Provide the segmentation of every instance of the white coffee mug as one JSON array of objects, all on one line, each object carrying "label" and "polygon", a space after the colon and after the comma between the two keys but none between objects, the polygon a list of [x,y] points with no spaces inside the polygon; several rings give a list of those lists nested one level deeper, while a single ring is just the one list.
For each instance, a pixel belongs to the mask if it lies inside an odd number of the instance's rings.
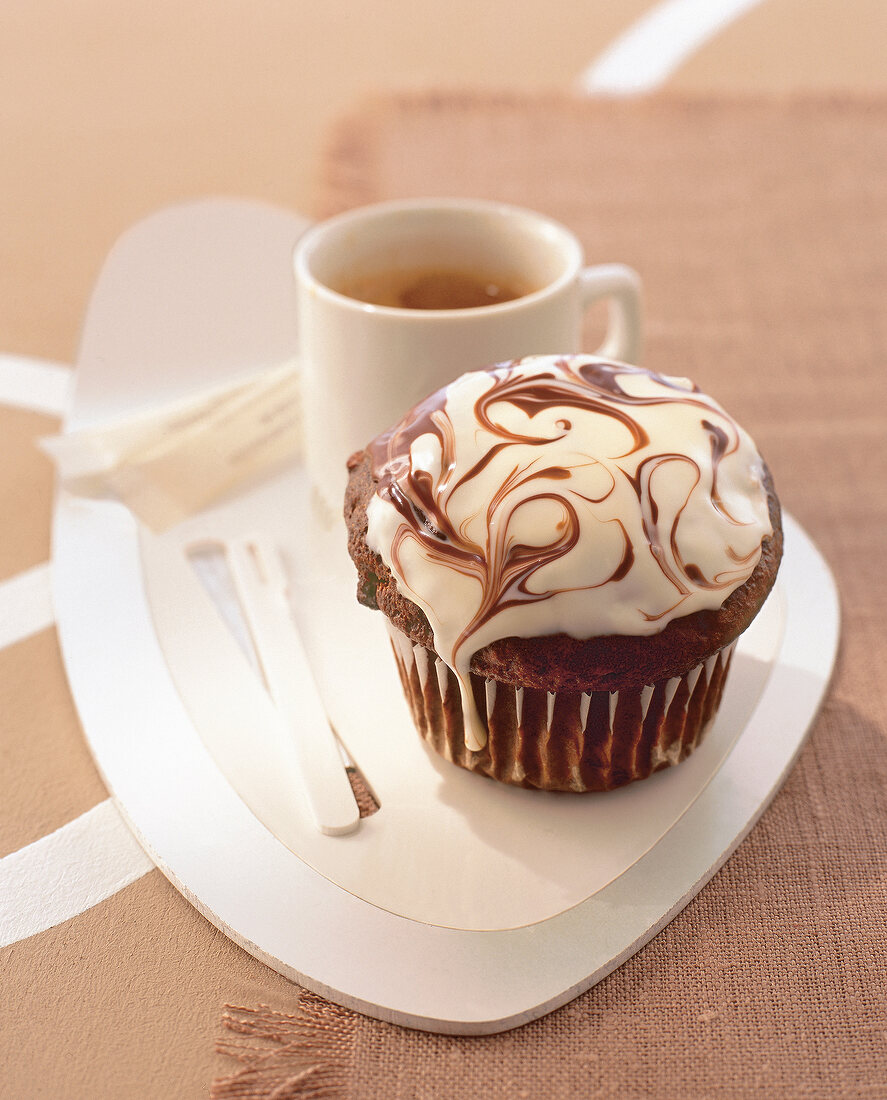
[{"label": "white coffee mug", "polygon": [[[388,202],[351,211],[314,226],[299,241],[295,253],[305,452],[305,464],[322,500],[333,510],[341,508],[348,456],[401,418],[415,403],[464,372],[528,354],[580,352],[584,311],[595,301],[609,299],[609,331],[597,355],[637,363],[641,338],[640,279],[635,271],[621,263],[585,267],[581,243],[566,227],[538,213],[490,201],[424,199]],[[507,301],[470,308],[413,308],[373,304],[351,296],[350,287],[396,272],[475,272],[481,279],[515,283],[521,295]]]}]

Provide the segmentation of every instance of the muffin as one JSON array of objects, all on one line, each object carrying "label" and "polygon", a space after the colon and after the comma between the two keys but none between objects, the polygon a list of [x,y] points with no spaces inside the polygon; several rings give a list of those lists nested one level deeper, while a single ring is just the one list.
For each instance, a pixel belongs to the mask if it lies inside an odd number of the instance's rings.
[{"label": "muffin", "polygon": [[700,743],[718,708],[736,640],[751,623],[774,584],[782,550],[780,510],[769,471],[747,433],[713,400],[687,379],[659,375],[641,368],[581,355],[531,357],[465,374],[412,409],[401,421],[350,458],[345,508],[350,554],[358,571],[358,600],[386,616],[405,694],[420,735],[449,761],[497,780],[525,787],[576,792],[610,790],[681,761]]}]

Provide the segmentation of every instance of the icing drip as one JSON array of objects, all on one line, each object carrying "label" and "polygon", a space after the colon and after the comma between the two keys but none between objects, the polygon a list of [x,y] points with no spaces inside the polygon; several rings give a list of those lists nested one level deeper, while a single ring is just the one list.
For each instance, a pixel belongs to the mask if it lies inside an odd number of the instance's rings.
[{"label": "icing drip", "polygon": [[688,381],[586,356],[536,356],[463,376],[422,403],[368,448],[378,486],[368,508],[368,542],[391,570],[401,593],[423,609],[432,627],[436,651],[456,675],[460,687],[468,748],[478,751],[486,742],[486,730],[474,703],[468,676],[472,654],[498,638],[566,633],[581,638],[612,634],[650,635],[663,629],[672,618],[719,606],[755,570],[764,536],[771,534],[761,460],[749,436],[715,402]]}]

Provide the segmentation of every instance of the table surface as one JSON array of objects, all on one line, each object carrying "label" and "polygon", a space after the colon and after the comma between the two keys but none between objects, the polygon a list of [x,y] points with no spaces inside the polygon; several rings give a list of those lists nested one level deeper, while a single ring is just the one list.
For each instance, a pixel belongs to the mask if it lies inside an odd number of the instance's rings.
[{"label": "table surface", "polygon": [[[218,192],[262,197],[313,214],[322,198],[319,174],[331,121],[366,97],[381,91],[432,88],[578,92],[588,85],[621,91],[627,79],[695,93],[876,90],[887,87],[882,45],[887,35],[887,9],[881,0],[705,0],[564,3],[454,0],[444,5],[387,0],[369,5],[336,1],[294,5],[283,0],[158,0],[137,13],[106,0],[66,5],[57,0],[0,5],[0,341],[4,350],[71,361],[75,352],[80,319],[100,263],[118,234],[144,214],[179,198]],[[621,43],[623,49],[604,66],[603,54]]]},{"label": "table surface", "polygon": [[[886,209],[875,175],[884,121],[886,8],[879,0],[724,2],[705,5],[638,1],[562,6],[525,3],[374,5],[162,1],[139,13],[99,0],[74,7],[37,0],[0,8],[0,523],[0,943],[0,1048],[7,1096],[185,1096],[226,1094],[225,1076],[250,1063],[250,1035],[295,1097],[319,1082],[332,1095],[370,1095],[375,1074],[379,1095],[433,1095],[415,1064],[450,1065],[453,1096],[491,1090],[504,1065],[523,1067],[506,1092],[517,1096],[542,1066],[543,1048],[561,1049],[567,1067],[552,1077],[568,1096],[586,1079],[603,1095],[629,1094],[623,1080],[602,1068],[624,1003],[652,1002],[656,1028],[693,1029],[710,1076],[673,1061],[674,1079],[688,1095],[767,1092],[766,1065],[740,1075],[727,1050],[738,1026],[704,1003],[683,1018],[674,961],[685,936],[701,937],[699,916],[675,923],[671,947],[617,973],[606,992],[525,1031],[516,1044],[467,1049],[458,1040],[414,1042],[410,1033],[365,1023],[297,990],[222,938],[165,883],[131,841],[85,749],[60,660],[47,590],[52,472],[34,442],[57,429],[89,289],[112,242],[131,223],[165,203],[207,194],[244,194],[317,216],[362,200],[432,189],[485,191],[546,208],[574,225],[588,244],[611,244],[651,274],[651,347],[663,364],[676,359],[677,335],[696,334],[691,353],[702,365],[730,339],[750,346],[765,334],[763,292],[740,280],[720,287],[719,311],[704,307],[711,273],[703,265],[681,292],[698,295],[692,309],[668,289],[667,263],[628,230],[614,237],[595,230],[585,206],[535,172],[498,184],[495,131],[476,128],[477,111],[544,144],[550,121],[606,141],[596,116],[573,116],[606,95],[625,127],[654,148],[659,127],[679,127],[686,111],[739,102],[762,105],[728,119],[735,133],[799,133],[784,164],[799,167],[809,116],[784,104],[818,103],[813,145],[824,132],[833,159],[809,170],[828,172],[834,194],[848,193],[880,232]],[[858,879],[823,862],[802,864],[799,888],[825,907],[855,913],[868,938],[842,969],[831,923],[818,924],[813,944],[778,923],[760,981],[780,1010],[741,1046],[783,1072],[779,1057],[816,1059],[817,1044],[780,1022],[805,1006],[777,993],[779,979],[818,953],[832,966],[829,990],[848,1007],[830,1019],[822,1041],[851,1042],[830,1094],[878,1095],[887,1007],[872,990],[885,979],[869,914],[885,897],[884,797],[861,782],[858,818],[840,820],[870,853]],[[803,425],[835,444],[840,422],[883,451],[883,406],[858,407],[864,384],[872,386],[885,332],[875,313],[887,274],[869,258],[841,269],[847,281],[816,301],[863,325],[841,344],[775,280],[768,287],[786,315],[811,328],[838,364],[847,345],[870,372],[830,399],[822,377],[816,394],[830,407],[804,406],[804,420],[793,424],[725,375],[718,378],[758,426],[794,494],[791,507],[832,557],[882,543],[883,502],[866,516],[844,499],[853,476],[871,485],[874,467],[845,457],[842,478],[821,463],[822,510],[792,466]],[[881,678],[875,658],[884,583],[865,560],[842,583],[856,679],[843,679],[837,702],[853,708],[849,726],[828,715],[831,734],[853,738],[859,754],[884,761],[885,696],[855,694]],[[756,878],[754,837],[728,866],[739,912],[762,907],[771,882]],[[788,799],[765,818],[794,872],[808,829]],[[801,780],[813,819],[835,846],[847,839],[818,818],[820,789],[811,775],[828,757],[820,741]],[[433,177],[406,153],[432,120],[445,151]],[[657,118],[620,114],[661,89],[689,97]],[[743,153],[715,141],[708,170],[729,193],[718,159],[741,174]],[[864,162],[868,186],[841,173],[843,149],[851,147]],[[662,252],[675,228],[665,221],[679,193],[660,195]],[[792,328],[782,326],[777,350],[792,362]],[[240,1077],[236,1096],[266,1095],[257,1076],[253,1092]],[[642,1084],[648,1062],[623,1050]],[[817,1095],[811,1077],[800,1075],[797,1095]],[[676,1047],[689,1059],[694,1040],[684,1033]],[[459,1075],[475,1053],[487,1067]],[[606,205],[605,178],[588,201]],[[222,1026],[225,1004],[245,1006]],[[754,233],[782,232],[755,222]]]}]

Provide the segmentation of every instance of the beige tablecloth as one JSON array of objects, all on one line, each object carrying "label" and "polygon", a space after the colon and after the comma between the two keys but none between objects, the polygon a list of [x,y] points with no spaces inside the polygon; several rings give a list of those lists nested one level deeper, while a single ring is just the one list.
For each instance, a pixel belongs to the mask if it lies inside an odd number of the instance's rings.
[{"label": "beige tablecloth", "polygon": [[[721,872],[655,940],[599,985],[550,1016],[513,1032],[480,1039],[433,1036],[382,1024],[303,993],[223,939],[154,870],[78,917],[1,950],[4,1086],[10,1096],[195,1096],[239,1096],[528,1097],[883,1096],[887,1087],[887,736],[885,547],[887,523],[887,101],[854,99],[597,103],[442,96],[378,101],[344,122],[328,152],[320,206],[322,214],[380,198],[429,194],[490,196],[542,209],[576,229],[592,261],[622,260],[641,271],[646,289],[647,366],[696,378],[750,429],[772,468],[784,505],[812,535],[836,572],[843,605],[843,646],[832,690],[799,762],[769,811]],[[107,797],[81,739],[52,628],[0,651],[0,835],[4,857]],[[1,407],[0,577],[37,563],[48,554],[49,471],[31,444],[54,420]]]}]

